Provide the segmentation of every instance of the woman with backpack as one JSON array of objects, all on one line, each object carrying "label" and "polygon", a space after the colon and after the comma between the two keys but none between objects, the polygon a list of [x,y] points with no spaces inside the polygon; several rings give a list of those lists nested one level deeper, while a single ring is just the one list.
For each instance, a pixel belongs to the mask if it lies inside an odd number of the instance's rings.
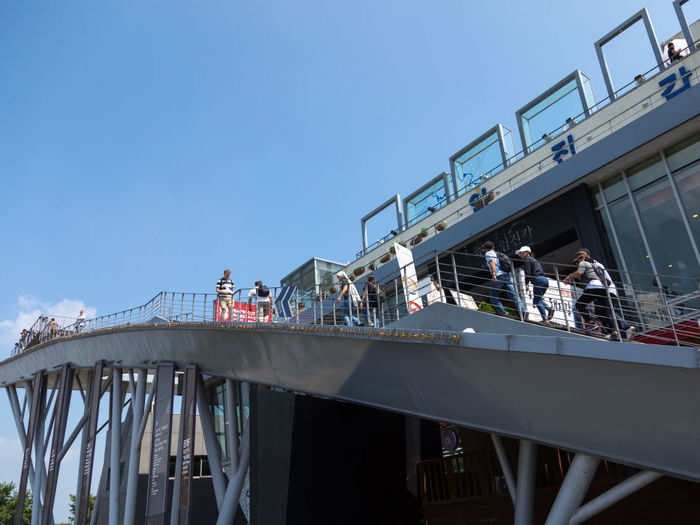
[{"label": "woman with backpack", "polygon": [[346,326],[361,325],[361,321],[353,314],[359,311],[360,296],[355,286],[349,279],[346,273],[341,270],[336,274],[340,287],[340,292],[336,299],[336,303],[343,301],[343,310],[344,322]]},{"label": "woman with backpack", "polygon": [[488,270],[491,276],[490,301],[498,316],[506,316],[507,314],[500,300],[500,295],[504,290],[508,297],[514,304],[519,314],[523,320],[528,320],[528,315],[519,298],[515,291],[511,275],[512,263],[507,256],[499,252],[495,251],[495,244],[491,241],[486,241],[482,246],[482,251],[485,257]]},{"label": "woman with backpack", "polygon": [[586,249],[577,250],[573,263],[577,264],[577,269],[564,278],[564,282],[569,283],[576,278],[583,278],[586,282],[583,293],[576,302],[575,311],[580,318],[589,323],[588,306],[593,303],[597,317],[600,318],[607,335],[611,337],[617,337],[613,313],[610,307],[611,301],[609,288],[615,286],[609,277],[604,265],[592,258],[590,252]]}]

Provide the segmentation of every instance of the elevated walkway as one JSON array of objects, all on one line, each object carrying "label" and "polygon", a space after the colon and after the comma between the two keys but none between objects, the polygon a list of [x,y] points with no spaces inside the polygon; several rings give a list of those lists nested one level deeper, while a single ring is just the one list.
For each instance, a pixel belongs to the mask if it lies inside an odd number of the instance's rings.
[{"label": "elevated walkway", "polygon": [[[0,385],[19,385],[39,370],[52,370],[66,362],[79,369],[89,369],[99,360],[114,362],[121,368],[152,366],[160,362],[174,362],[180,370],[190,363],[198,364],[203,373],[390,410],[541,443],[695,480],[700,480],[700,458],[696,448],[700,427],[697,408],[700,404],[700,375],[697,351],[693,348],[600,341],[437,303],[384,329],[324,326],[203,323],[135,324],[54,339],[0,363]],[[475,328],[477,334],[462,333],[461,328]]]}]

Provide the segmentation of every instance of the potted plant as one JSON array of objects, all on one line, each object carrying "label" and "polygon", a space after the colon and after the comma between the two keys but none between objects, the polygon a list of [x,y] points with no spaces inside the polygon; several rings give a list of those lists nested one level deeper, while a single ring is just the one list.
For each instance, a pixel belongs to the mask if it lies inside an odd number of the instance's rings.
[{"label": "potted plant", "polygon": [[435,227],[435,230],[436,228],[437,232],[441,232],[445,230],[447,226],[446,222],[444,221],[440,221]]},{"label": "potted plant", "polygon": [[360,276],[365,272],[365,268],[363,267],[358,267],[353,270],[353,273],[354,275],[359,277]]},{"label": "potted plant", "polygon": [[423,238],[420,234],[418,234],[411,240],[410,244],[411,246],[415,246],[422,242]]},{"label": "potted plant", "polygon": [[376,269],[376,264],[377,263],[373,262],[368,265],[369,272],[370,271],[375,271]]},{"label": "potted plant", "polygon": [[420,231],[419,236],[421,239],[427,237],[429,232],[427,228],[423,227]]},{"label": "potted plant", "polygon": [[392,251],[388,251],[379,261],[381,263],[385,263],[390,261],[392,257]]}]

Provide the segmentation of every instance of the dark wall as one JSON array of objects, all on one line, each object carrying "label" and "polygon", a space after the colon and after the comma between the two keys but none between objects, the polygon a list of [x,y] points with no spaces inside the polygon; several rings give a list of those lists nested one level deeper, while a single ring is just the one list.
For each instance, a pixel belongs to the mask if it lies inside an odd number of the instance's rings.
[{"label": "dark wall", "polygon": [[[368,524],[417,524],[418,505],[406,488],[406,458],[404,416],[371,408],[256,388],[252,400],[252,423],[251,488],[253,524],[315,525]],[[292,412],[291,437],[285,425]]]}]

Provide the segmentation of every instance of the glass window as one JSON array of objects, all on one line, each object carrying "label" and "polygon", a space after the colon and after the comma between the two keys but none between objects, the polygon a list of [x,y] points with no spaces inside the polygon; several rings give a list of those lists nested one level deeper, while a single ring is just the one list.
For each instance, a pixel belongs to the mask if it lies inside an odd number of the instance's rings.
[{"label": "glass window", "polygon": [[503,170],[503,164],[498,133],[494,133],[456,158],[454,160],[455,173],[458,190],[458,194],[461,195],[484,182],[485,179]]},{"label": "glass window", "polygon": [[443,206],[447,203],[447,195],[444,181],[441,177],[427,188],[410,199],[406,201],[406,211],[407,215],[406,219],[409,226],[423,218],[429,213]]},{"label": "glass window", "polygon": [[666,152],[667,159],[671,172],[675,172],[700,160],[700,135],[684,141]]},{"label": "glass window", "polygon": [[669,180],[664,177],[634,193],[640,216],[657,269],[662,278],[663,284],[673,293],[687,293],[697,289],[696,281],[700,273],[700,267],[690,244]]},{"label": "glass window", "polygon": [[627,195],[627,191],[621,173],[610,178],[602,183],[605,198],[608,203],[611,203],[620,198]]},{"label": "glass window", "polygon": [[696,244],[700,245],[700,165],[696,165],[673,175],[677,186],[688,222]]},{"label": "glass window", "polygon": [[[641,234],[637,225],[629,198],[625,197],[610,205],[609,209],[624,259],[630,274],[630,279],[637,290],[653,290],[653,273],[649,257],[645,250]],[[602,213],[603,222],[610,238],[613,238],[611,226],[605,213]],[[620,266],[621,255],[613,242],[613,249]]]},{"label": "glass window", "polygon": [[568,126],[566,121],[569,117],[577,123],[585,118],[583,106],[576,79],[573,79],[540,102],[525,111],[521,116],[521,124],[528,152],[532,151],[547,141],[543,138],[545,134],[552,138],[562,132]]},{"label": "glass window", "polygon": [[666,175],[665,169],[661,160],[660,156],[657,155],[635,166],[627,172],[628,180],[631,190],[633,191],[642,187]]}]

